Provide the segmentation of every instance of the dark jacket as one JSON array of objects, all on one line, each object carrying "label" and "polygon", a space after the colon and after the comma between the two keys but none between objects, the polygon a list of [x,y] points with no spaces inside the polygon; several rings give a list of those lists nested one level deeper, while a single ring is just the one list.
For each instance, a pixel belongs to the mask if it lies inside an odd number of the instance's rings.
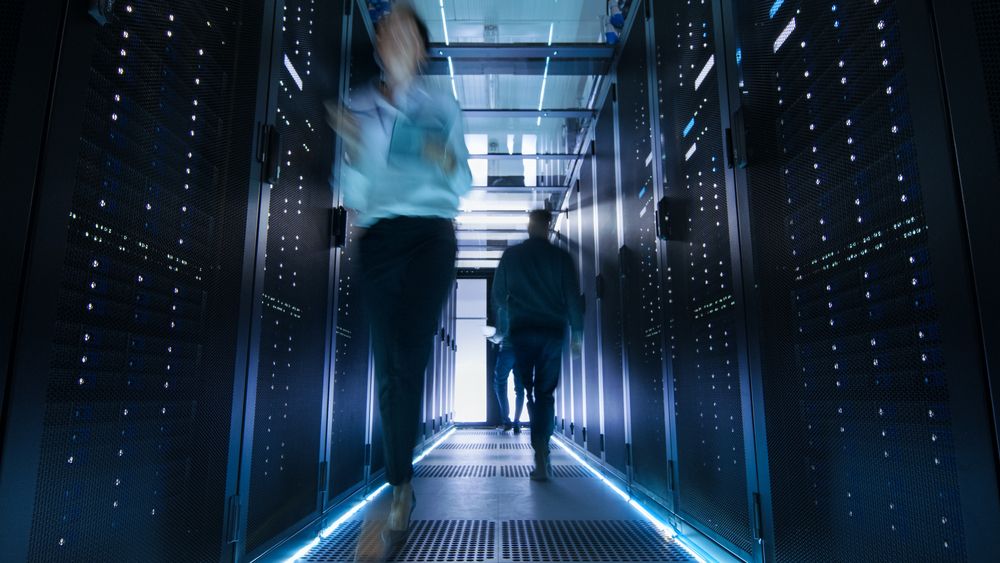
[{"label": "dark jacket", "polygon": [[547,239],[533,238],[505,250],[496,271],[492,291],[492,296],[498,317],[504,315],[504,332],[516,332],[521,329],[564,330],[568,322],[575,334],[582,332],[582,304],[577,270],[569,253],[553,245]]}]

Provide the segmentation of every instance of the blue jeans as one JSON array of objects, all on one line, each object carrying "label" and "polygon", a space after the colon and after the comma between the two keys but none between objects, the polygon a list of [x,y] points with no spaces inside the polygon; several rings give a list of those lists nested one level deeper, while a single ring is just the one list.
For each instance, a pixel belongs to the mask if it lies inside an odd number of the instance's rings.
[{"label": "blue jeans", "polygon": [[527,406],[531,421],[531,442],[537,456],[548,452],[549,440],[554,429],[554,393],[559,382],[565,334],[563,330],[529,329],[522,329],[511,333],[510,343],[515,355],[514,376],[520,376],[526,391]]},{"label": "blue jeans", "polygon": [[[496,361],[494,375],[494,390],[499,404],[501,417],[503,424],[507,425],[511,424],[510,413],[510,408],[507,390],[507,384],[509,376],[514,367],[515,357],[512,348],[508,345],[503,345],[499,350]],[[521,379],[515,371],[514,377],[516,406],[514,422],[519,424],[525,399],[525,390]]]}]

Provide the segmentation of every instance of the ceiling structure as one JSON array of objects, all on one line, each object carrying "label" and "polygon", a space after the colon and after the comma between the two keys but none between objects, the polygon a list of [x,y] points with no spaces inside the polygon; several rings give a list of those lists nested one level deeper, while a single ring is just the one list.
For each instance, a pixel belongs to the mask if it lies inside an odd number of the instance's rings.
[{"label": "ceiling structure", "polygon": [[436,88],[454,93],[465,113],[469,152],[480,157],[470,159],[475,188],[463,201],[458,224],[459,268],[493,268],[507,245],[524,239],[528,211],[539,208],[559,209],[576,169],[593,116],[594,99],[610,65],[614,48],[603,44],[606,0],[415,0],[411,1],[428,26],[433,46],[428,79]]}]

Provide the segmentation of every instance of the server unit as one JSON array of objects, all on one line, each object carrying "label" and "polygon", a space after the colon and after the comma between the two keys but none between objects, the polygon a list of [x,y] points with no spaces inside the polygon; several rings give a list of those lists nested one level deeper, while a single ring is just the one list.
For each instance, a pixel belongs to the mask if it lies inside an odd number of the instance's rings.
[{"label": "server unit", "polygon": [[672,512],[679,526],[746,560],[983,560],[998,552],[994,530],[1000,521],[997,487],[996,379],[988,368],[996,361],[996,262],[988,249],[996,235],[997,107],[1000,14],[990,2],[808,1],[715,2],[633,2],[607,96],[598,100],[594,162],[585,157],[581,172],[581,215],[600,219],[593,231],[596,251],[581,256],[585,295],[591,293],[586,274],[594,266],[601,364],[584,363],[584,380],[600,382],[602,447],[587,441],[589,453],[651,501]]},{"label": "server unit", "polygon": [[[348,98],[352,89],[375,75],[370,24],[358,2],[240,1],[99,3],[88,13],[86,4],[47,0],[34,3],[5,3],[1,11],[7,29],[0,41],[0,160],[15,171],[3,196],[4,260],[12,266],[2,280],[0,497],[4,554],[11,560],[231,561],[286,557],[296,538],[314,534],[354,495],[380,484],[381,447],[368,334],[358,280],[358,229],[339,207],[338,148],[325,122],[324,101]],[[453,376],[454,297],[442,315],[438,356],[428,377],[436,433],[452,420],[446,391]]]}]

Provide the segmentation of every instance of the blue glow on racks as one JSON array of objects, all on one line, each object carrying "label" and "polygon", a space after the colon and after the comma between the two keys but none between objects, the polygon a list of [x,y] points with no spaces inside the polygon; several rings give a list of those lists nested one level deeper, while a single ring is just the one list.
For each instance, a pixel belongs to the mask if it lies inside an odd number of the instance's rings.
[{"label": "blue glow on racks", "polygon": [[685,139],[694,127],[695,125],[695,118],[692,117],[691,119],[683,131],[683,137],[685,137]]}]

